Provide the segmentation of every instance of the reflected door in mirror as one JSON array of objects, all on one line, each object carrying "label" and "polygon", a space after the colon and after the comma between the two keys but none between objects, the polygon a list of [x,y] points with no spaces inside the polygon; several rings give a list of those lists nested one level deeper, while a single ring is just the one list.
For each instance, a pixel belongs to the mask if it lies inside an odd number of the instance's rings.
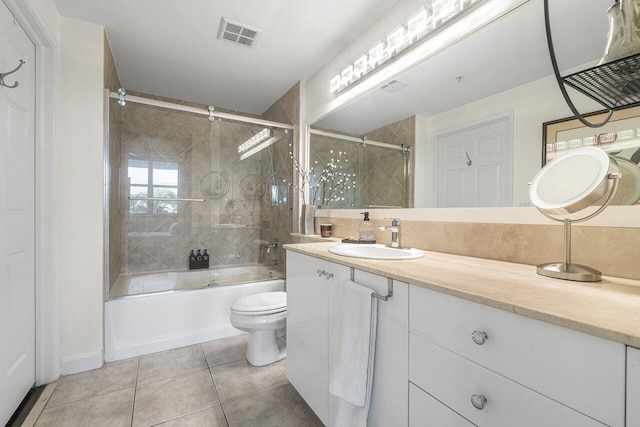
[{"label": "reflected door in mirror", "polygon": [[435,151],[435,207],[489,207],[510,206],[512,202],[512,158],[511,154],[512,128],[509,117],[502,117],[479,124],[443,132],[434,137]]}]

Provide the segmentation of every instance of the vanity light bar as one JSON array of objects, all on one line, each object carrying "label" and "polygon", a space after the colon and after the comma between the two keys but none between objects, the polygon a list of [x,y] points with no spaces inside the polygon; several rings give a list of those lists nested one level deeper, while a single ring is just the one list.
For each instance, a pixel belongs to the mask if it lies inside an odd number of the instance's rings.
[{"label": "vanity light bar", "polygon": [[238,147],[238,154],[246,151],[259,144],[267,139],[271,136],[271,130],[268,128],[264,128],[264,129],[246,141]]},{"label": "vanity light bar", "polygon": [[331,94],[337,94],[363,77],[395,57],[410,47],[416,44],[426,36],[460,14],[465,9],[475,3],[480,3],[484,0],[432,0],[429,5],[418,10],[407,22],[391,31],[385,40],[377,42],[368,52],[357,59],[340,73],[331,78],[329,84]]}]

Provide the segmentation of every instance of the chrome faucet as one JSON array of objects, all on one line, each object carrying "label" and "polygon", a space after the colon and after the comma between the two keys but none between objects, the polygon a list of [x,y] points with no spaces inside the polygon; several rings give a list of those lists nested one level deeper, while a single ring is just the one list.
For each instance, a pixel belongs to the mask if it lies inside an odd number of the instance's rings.
[{"label": "chrome faucet", "polygon": [[273,255],[277,254],[280,246],[278,239],[274,238],[271,242],[262,241],[259,245],[259,262],[265,265],[277,265],[277,259],[273,259],[269,260],[267,258],[267,254],[269,254],[273,251]]},{"label": "chrome faucet", "polygon": [[384,231],[385,230],[391,230],[392,240],[391,244],[386,246],[397,248],[401,248],[400,229],[400,218],[384,218],[387,219],[391,219],[392,223],[391,227],[383,226],[378,226],[378,230]]}]

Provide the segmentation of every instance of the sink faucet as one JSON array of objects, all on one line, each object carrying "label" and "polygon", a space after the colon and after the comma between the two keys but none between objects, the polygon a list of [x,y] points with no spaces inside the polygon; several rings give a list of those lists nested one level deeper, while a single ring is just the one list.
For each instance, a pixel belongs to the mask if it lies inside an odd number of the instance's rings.
[{"label": "sink faucet", "polygon": [[400,235],[400,218],[384,218],[387,219],[391,219],[392,223],[391,227],[383,226],[378,226],[378,230],[384,231],[385,230],[390,230],[392,235],[392,240],[391,244],[386,246],[397,248],[401,248]]}]

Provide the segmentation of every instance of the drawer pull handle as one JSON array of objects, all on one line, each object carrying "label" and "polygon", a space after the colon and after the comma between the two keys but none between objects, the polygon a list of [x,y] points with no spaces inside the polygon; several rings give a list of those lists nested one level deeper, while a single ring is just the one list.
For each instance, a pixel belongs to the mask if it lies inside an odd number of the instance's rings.
[{"label": "drawer pull handle", "polygon": [[482,395],[477,395],[475,394],[471,396],[471,402],[474,407],[479,410],[483,410],[487,402],[486,396]]},{"label": "drawer pull handle", "polygon": [[471,335],[473,341],[478,345],[483,345],[488,338],[488,336],[485,332],[475,330]]}]

